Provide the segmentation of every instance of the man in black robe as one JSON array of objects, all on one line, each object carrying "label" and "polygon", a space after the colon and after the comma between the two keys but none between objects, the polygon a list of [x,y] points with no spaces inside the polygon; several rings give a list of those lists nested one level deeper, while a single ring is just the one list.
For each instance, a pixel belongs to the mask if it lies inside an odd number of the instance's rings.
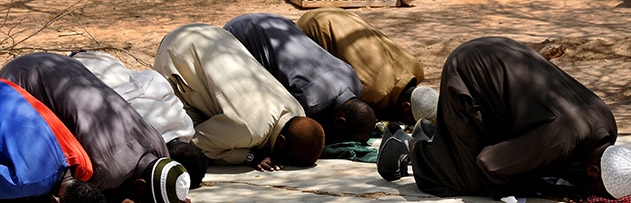
[{"label": "man in black robe", "polygon": [[[416,183],[420,190],[439,196],[472,195],[492,196],[496,199],[507,196],[531,196],[535,194],[551,196],[556,187],[547,187],[544,177],[564,178],[572,183],[576,192],[585,191],[595,195],[611,197],[602,185],[599,162],[604,150],[615,143],[617,134],[616,124],[610,108],[595,94],[535,51],[516,41],[500,37],[486,37],[467,42],[453,51],[446,61],[441,78],[436,130],[432,139],[411,139],[398,133],[383,142],[381,158],[394,157],[387,151],[400,150],[407,152],[405,141],[409,142],[410,157]],[[397,160],[382,161],[382,165],[397,164]],[[389,172],[381,170],[379,174]]]}]

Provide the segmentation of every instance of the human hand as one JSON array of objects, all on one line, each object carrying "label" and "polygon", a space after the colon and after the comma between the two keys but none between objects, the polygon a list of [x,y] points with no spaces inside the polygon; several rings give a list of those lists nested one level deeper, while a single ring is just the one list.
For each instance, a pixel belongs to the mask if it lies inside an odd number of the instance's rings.
[{"label": "human hand", "polygon": [[283,165],[276,163],[270,158],[269,157],[265,157],[260,163],[255,166],[255,170],[256,169],[263,172],[267,170],[268,171],[278,171],[282,169],[283,167]]},{"label": "human hand", "polygon": [[50,203],[60,203],[60,199],[56,196],[52,195],[50,199]]}]

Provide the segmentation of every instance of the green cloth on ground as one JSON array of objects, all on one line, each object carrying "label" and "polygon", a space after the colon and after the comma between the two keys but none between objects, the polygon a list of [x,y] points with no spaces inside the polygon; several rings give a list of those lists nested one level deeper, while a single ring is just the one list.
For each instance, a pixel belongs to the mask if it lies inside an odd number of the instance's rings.
[{"label": "green cloth on ground", "polygon": [[320,158],[325,159],[346,159],[354,161],[373,163],[376,163],[378,153],[377,149],[368,147],[369,146],[364,143],[352,141],[344,142],[325,145]]}]

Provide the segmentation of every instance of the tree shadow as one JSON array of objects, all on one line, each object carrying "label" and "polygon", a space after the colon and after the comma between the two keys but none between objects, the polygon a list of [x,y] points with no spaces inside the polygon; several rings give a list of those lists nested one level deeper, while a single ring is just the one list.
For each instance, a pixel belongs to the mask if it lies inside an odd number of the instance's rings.
[{"label": "tree shadow", "polygon": [[623,0],[623,2],[617,5],[615,8],[631,8],[631,0]]}]

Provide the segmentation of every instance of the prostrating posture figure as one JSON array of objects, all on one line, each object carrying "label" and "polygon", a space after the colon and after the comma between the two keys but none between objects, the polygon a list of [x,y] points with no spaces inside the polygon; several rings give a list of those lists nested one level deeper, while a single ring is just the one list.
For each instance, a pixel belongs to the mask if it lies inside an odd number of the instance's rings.
[{"label": "prostrating posture figure", "polygon": [[73,135],[59,119],[43,104],[19,86],[0,77],[0,130],[0,202],[49,202],[56,199],[66,203],[93,202],[98,203],[105,202],[105,198],[99,189],[93,185],[85,182],[90,179],[93,173],[92,165],[87,154]]},{"label": "prostrating posture figure", "polygon": [[[575,201],[584,200],[590,195],[611,198],[620,198],[631,194],[631,150],[614,145],[618,130],[610,108],[594,93],[536,52],[523,44],[504,37],[486,37],[470,41],[455,49],[445,62],[441,78],[436,131],[432,139],[409,139],[397,132],[382,148],[382,153],[392,150],[402,152],[407,151],[406,141],[410,143],[411,158],[415,180],[420,190],[439,196],[470,195],[492,196],[497,199],[508,196],[539,196],[553,198],[566,197]],[[569,182],[573,186],[561,186],[554,183]],[[396,164],[396,160],[382,164]]]},{"label": "prostrating posture figure", "polygon": [[438,92],[431,88],[419,85],[424,79],[424,70],[417,59],[391,40],[387,36],[354,13],[340,8],[327,7],[311,10],[302,15],[296,23],[305,34],[333,55],[350,64],[357,74],[363,86],[363,90],[361,94],[361,99],[370,105],[374,110],[379,120],[400,121],[408,125],[413,125],[420,119],[434,120],[436,113],[436,104]]},{"label": "prostrating posture figure", "polygon": [[175,93],[183,103],[187,113],[192,119],[197,133],[191,142],[216,164],[247,164],[259,170],[277,171],[281,169],[284,164],[298,166],[312,166],[318,158],[324,146],[324,132],[321,126],[314,120],[306,117],[303,109],[295,98],[268,72],[257,62],[247,50],[233,35],[219,27],[201,24],[190,24],[173,30],[164,37],[157,52],[153,68],[162,74],[170,82]]},{"label": "prostrating posture figure", "polygon": [[19,57],[6,64],[0,71],[0,78],[4,78],[17,84],[23,88],[53,111],[77,139],[90,158],[94,173],[88,181],[103,189],[108,202],[120,202],[126,199],[142,202],[186,202],[190,181],[190,177],[182,165],[170,159],[165,143],[159,133],[142,118],[130,104],[95,76],[78,61],[70,57],[51,53],[35,53]]},{"label": "prostrating posture figure", "polygon": [[144,119],[149,124],[159,132],[167,145],[170,157],[184,166],[191,177],[191,189],[199,187],[202,180],[205,175],[208,163],[203,154],[199,149],[189,143],[195,133],[191,118],[187,115],[182,103],[175,95],[168,81],[160,74],[153,70],[146,70],[136,71],[126,68],[122,62],[108,53],[88,51],[90,52],[73,52],[72,57],[80,61],[89,70],[96,76],[115,91],[129,103]]},{"label": "prostrating posture figure", "polygon": [[224,28],[233,34],[250,52],[300,103],[305,110],[307,116],[316,120],[322,125],[326,133],[326,143],[334,143],[346,141],[367,142],[375,126],[376,120],[373,110],[364,102],[359,99],[362,91],[362,85],[354,70],[346,63],[329,53],[304,34],[295,23],[288,19],[274,14],[257,13],[238,16],[227,23]]}]

